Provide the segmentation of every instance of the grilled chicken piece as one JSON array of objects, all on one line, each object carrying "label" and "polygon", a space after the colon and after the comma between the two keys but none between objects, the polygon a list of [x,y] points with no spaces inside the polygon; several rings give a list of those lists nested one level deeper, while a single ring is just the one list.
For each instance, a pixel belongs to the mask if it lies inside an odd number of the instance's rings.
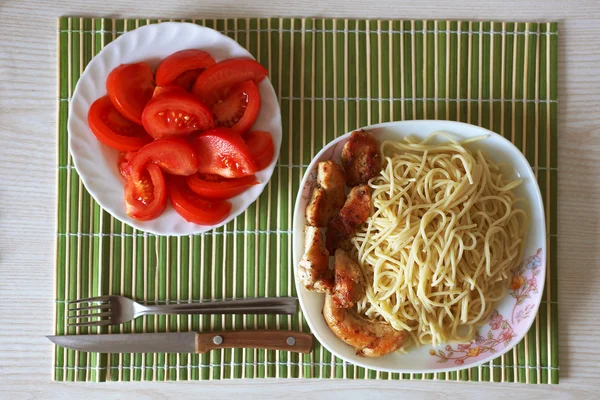
[{"label": "grilled chicken piece", "polygon": [[358,265],[343,249],[336,249],[335,256],[334,270],[335,280],[332,298],[335,308],[352,308],[356,303],[364,295],[364,290],[362,274]]},{"label": "grilled chicken piece", "polygon": [[299,264],[298,271],[298,275],[300,282],[304,285],[307,290],[325,293],[329,293],[333,286],[333,276],[332,272],[329,268],[329,253],[324,245],[323,236],[319,228],[308,226],[305,229],[305,253]]},{"label": "grilled chicken piece", "polygon": [[355,348],[357,355],[367,357],[376,357],[386,355],[399,349],[405,341],[407,332],[397,331],[389,324],[382,322],[368,320],[358,315],[355,310],[351,309],[336,308],[332,295],[326,295],[323,313],[326,322],[334,334],[347,344]]},{"label": "grilled chicken piece", "polygon": [[377,140],[370,132],[361,130],[352,132],[349,140],[345,144],[341,155],[341,159],[346,175],[346,182],[349,187],[367,183],[372,178],[379,174],[381,167],[381,158],[379,152],[379,145]]},{"label": "grilled chicken piece", "polygon": [[369,186],[365,185],[360,185],[352,188],[348,196],[344,205],[340,211],[330,222],[327,229],[326,245],[327,249],[330,253],[334,253],[337,248],[349,249],[349,245],[348,240],[352,237],[359,226],[366,221],[370,213],[371,205],[371,192]]},{"label": "grilled chicken piece", "polygon": [[345,176],[342,167],[333,161],[325,161],[318,163],[317,182],[316,186],[313,190],[311,199],[306,209],[306,219],[308,224],[312,226],[322,227],[326,227],[330,220],[337,214],[344,204],[345,200]]}]

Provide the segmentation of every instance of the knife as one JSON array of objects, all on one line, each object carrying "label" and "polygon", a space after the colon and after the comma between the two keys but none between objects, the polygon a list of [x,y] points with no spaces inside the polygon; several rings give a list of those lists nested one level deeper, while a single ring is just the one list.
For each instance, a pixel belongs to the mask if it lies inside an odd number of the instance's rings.
[{"label": "knife", "polygon": [[46,336],[51,342],[64,347],[85,352],[108,353],[193,353],[202,354],[214,349],[235,348],[252,348],[309,353],[313,345],[313,338],[311,334],[294,331],[272,330],[247,331],[193,332],[118,334]]}]

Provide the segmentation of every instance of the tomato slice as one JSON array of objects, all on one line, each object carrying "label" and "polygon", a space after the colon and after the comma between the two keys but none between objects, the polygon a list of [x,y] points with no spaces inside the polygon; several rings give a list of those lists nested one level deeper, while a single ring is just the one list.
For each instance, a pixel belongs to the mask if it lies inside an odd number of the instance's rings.
[{"label": "tomato slice", "polygon": [[133,218],[144,221],[154,219],[161,215],[166,206],[166,186],[164,176],[159,166],[155,164],[149,164],[141,175],[139,180],[132,179],[128,180],[125,186],[125,197],[127,214]]},{"label": "tomato slice", "polygon": [[219,62],[206,70],[199,76],[194,85],[192,92],[203,100],[207,104],[211,106],[221,99],[225,98],[230,88],[248,80],[252,80],[256,85],[260,82],[267,76],[268,72],[261,64],[254,60],[239,58],[237,59],[230,59]]},{"label": "tomato slice", "polygon": [[203,198],[214,200],[225,200],[236,196],[242,193],[249,187],[258,183],[255,176],[251,175],[240,178],[232,179],[227,179],[223,178],[218,175],[204,174],[196,174],[187,177],[186,182],[191,190]]},{"label": "tomato slice", "polygon": [[169,180],[168,190],[169,198],[174,209],[185,219],[189,222],[195,223],[201,225],[214,225],[224,220],[229,214],[231,210],[231,203],[224,201],[211,201],[203,199],[199,196],[190,190],[190,188],[186,185],[185,180],[177,179]]},{"label": "tomato slice", "polygon": [[260,110],[261,102],[260,95],[257,86],[253,81],[249,80],[238,85],[231,90],[226,98],[215,103],[212,109],[215,120],[215,125],[222,127],[229,128],[241,134],[249,130],[255,122]]},{"label": "tomato slice", "polygon": [[242,135],[249,148],[258,172],[259,171],[269,166],[273,160],[274,154],[274,145],[272,136],[269,132],[261,131],[252,131]]},{"label": "tomato slice", "polygon": [[205,69],[194,69],[181,73],[169,86],[179,87],[189,92],[191,91],[195,82],[197,78]]},{"label": "tomato slice", "polygon": [[141,125],[142,121],[142,113],[146,105],[152,97],[155,85],[152,71],[146,63],[141,62],[133,64],[123,64],[112,70],[107,79],[106,85],[109,98],[113,104],[122,115],[131,121]]},{"label": "tomato slice", "polygon": [[112,104],[108,96],[104,96],[95,101],[90,108],[88,115],[88,124],[92,132],[100,142],[112,148],[122,151],[134,151],[139,149],[152,140],[142,127],[123,117]]},{"label": "tomato slice", "polygon": [[[156,71],[156,83],[160,86],[165,86],[172,83],[190,71],[194,71],[194,74],[189,74],[180,81],[176,83],[178,86],[187,79],[195,80],[201,71],[215,64],[215,60],[210,54],[205,51],[196,49],[189,49],[176,52],[167,57],[161,62]],[[190,89],[193,82],[189,83]],[[195,75],[193,79],[189,77]]]},{"label": "tomato slice", "polygon": [[237,133],[225,128],[216,128],[200,135],[193,141],[193,145],[197,153],[199,160],[198,172],[206,174],[215,174],[227,178],[239,178],[245,176],[252,175],[257,171],[252,158],[250,150],[244,141]]},{"label": "tomato slice", "polygon": [[180,91],[178,92],[185,91],[181,88],[176,86],[156,86],[153,93],[153,98],[154,98],[162,94],[169,92],[175,92]]},{"label": "tomato slice", "polygon": [[170,90],[159,94],[150,101],[143,112],[142,118],[143,126],[150,135],[156,139],[172,136],[177,136],[186,135],[195,131],[201,131],[209,129],[213,126],[213,119],[211,111],[205,106],[203,102],[191,94],[181,90]]},{"label": "tomato slice", "polygon": [[138,179],[148,164],[153,163],[157,164],[164,172],[174,175],[180,175],[187,176],[196,173],[198,168],[198,159],[194,150],[188,142],[179,138],[168,138],[157,140],[141,148],[130,162],[131,166],[132,176],[134,180]]},{"label": "tomato slice", "polygon": [[135,156],[138,152],[120,152],[118,159],[118,167],[119,171],[123,178],[127,180],[131,177],[132,173],[132,168],[131,161]]}]

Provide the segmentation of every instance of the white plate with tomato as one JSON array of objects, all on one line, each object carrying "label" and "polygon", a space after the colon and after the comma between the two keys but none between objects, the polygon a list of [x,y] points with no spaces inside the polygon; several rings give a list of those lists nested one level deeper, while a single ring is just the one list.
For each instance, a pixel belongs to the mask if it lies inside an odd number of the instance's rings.
[{"label": "white plate with tomato", "polygon": [[247,209],[258,197],[270,179],[279,153],[282,132],[279,105],[273,88],[267,77],[268,71],[235,41],[209,28],[187,23],[168,22],[144,26],[125,34],[106,46],[89,64],[78,82],[72,98],[68,125],[70,150],[75,167],[86,188],[102,208],[118,219],[140,230],[163,235],[184,235],[201,233],[226,224]]}]

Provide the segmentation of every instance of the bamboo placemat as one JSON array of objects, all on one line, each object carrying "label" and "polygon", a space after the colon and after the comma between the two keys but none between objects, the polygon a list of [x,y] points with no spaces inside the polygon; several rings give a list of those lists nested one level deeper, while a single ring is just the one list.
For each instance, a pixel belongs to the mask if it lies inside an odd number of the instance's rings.
[{"label": "bamboo placemat", "polygon": [[145,234],[117,221],[97,205],[82,185],[68,152],[67,127],[69,101],[80,74],[101,48],[122,33],[159,20],[122,20],[60,17],[58,37],[58,187],[56,275],[56,334],[72,334],[270,328],[309,330],[301,315],[286,316],[148,316],[120,326],[108,328],[65,328],[65,301],[104,294],[120,294],[151,303],[193,302],[260,296],[295,295],[292,262],[292,212],[298,187],[306,166],[321,147],[339,135],[364,125],[391,120],[444,119],[467,122],[489,128],[512,140],[528,158],[538,178],[546,208],[548,272],[542,304],[533,328],[514,350],[482,366],[456,372],[433,374],[391,374],[362,369],[335,358],[318,344],[310,355],[260,350],[222,350],[203,355],[173,354],[98,355],[55,348],[53,375],[57,381],[93,381],[188,380],[279,377],[370,379],[415,379],[541,383],[558,383],[557,248],[557,23],[536,23],[291,19],[241,19],[189,21],[217,29],[245,46],[267,69],[280,101],[284,133],[280,158],[271,181],[260,198],[243,214],[222,228],[200,235],[178,238]]}]

